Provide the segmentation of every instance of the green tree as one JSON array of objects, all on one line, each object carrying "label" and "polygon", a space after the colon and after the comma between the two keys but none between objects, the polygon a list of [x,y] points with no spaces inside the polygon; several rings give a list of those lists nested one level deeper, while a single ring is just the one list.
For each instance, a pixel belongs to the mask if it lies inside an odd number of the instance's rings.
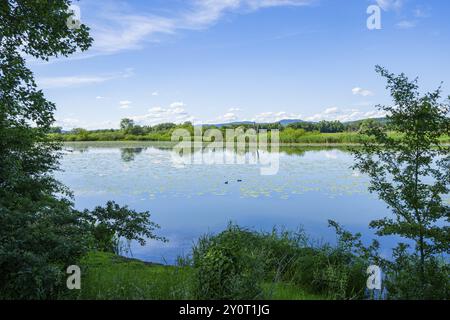
[{"label": "green tree", "polygon": [[64,131],[63,130],[62,127],[58,126],[50,128],[49,133],[60,134]]},{"label": "green tree", "polygon": [[135,124],[133,120],[126,118],[125,118],[121,120],[120,125],[120,129],[126,133],[128,133],[134,128]]},{"label": "green tree", "polygon": [[[378,106],[387,113],[388,129],[378,126],[366,126],[364,133],[374,138],[373,142],[366,142],[361,150],[355,151],[356,164],[355,168],[371,177],[369,191],[377,193],[380,199],[384,201],[393,212],[394,217],[372,221],[370,226],[376,230],[379,236],[398,235],[415,241],[421,285],[423,289],[428,283],[426,268],[427,263],[433,260],[434,255],[449,252],[450,244],[449,232],[450,210],[442,198],[449,193],[450,179],[450,163],[449,148],[439,144],[439,137],[450,132],[448,114],[450,107],[448,103],[441,102],[441,89],[420,95],[417,79],[410,81],[404,74],[394,75],[378,65],[375,70],[387,80],[387,87],[393,99],[393,106]],[[401,137],[394,139],[388,136],[386,130],[398,132]]]},{"label": "green tree", "polygon": [[66,23],[70,15],[68,11],[69,1],[51,1],[9,0],[0,2],[0,137],[0,244],[0,298],[45,298],[54,297],[62,283],[65,265],[74,261],[85,250],[88,236],[82,231],[83,227],[76,214],[72,212],[67,190],[53,178],[52,171],[57,168],[59,145],[46,139],[54,122],[53,113],[56,105],[46,100],[42,92],[37,87],[31,70],[27,68],[24,54],[39,59],[47,60],[52,57],[67,56],[78,50],[86,50],[91,44],[92,40],[89,36],[87,27],[83,25],[76,29],[70,29]]},{"label": "green tree", "polygon": [[369,132],[370,133],[373,129],[377,127],[381,127],[381,124],[377,122],[373,119],[366,119],[362,121],[359,126],[359,130],[358,131],[363,134],[364,134],[367,132]]},{"label": "green tree", "polygon": [[166,239],[155,235],[154,230],[159,229],[159,226],[150,220],[150,212],[138,212],[131,210],[126,206],[122,207],[111,201],[104,207],[96,207],[93,211],[85,210],[81,215],[88,224],[92,234],[95,239],[95,245],[98,250],[120,254],[120,240],[124,239],[128,241],[134,240],[145,246],[147,239],[153,239],[166,241]]},{"label": "green tree", "polygon": [[318,130],[322,133],[330,133],[343,132],[345,128],[343,124],[341,122],[337,121],[321,121],[317,124]]},{"label": "green tree", "polygon": [[[87,50],[92,42],[86,26],[82,25],[77,29],[69,28],[69,0],[50,1],[36,0],[2,0],[0,4],[0,134],[0,232],[0,299],[46,299],[59,297],[64,286],[67,266],[77,263],[82,255],[92,248],[99,248],[106,238],[100,236],[95,224],[118,241],[120,237],[145,243],[144,236],[153,239],[160,239],[151,233],[157,226],[149,221],[148,212],[139,213],[109,202],[104,210],[99,207],[92,211],[79,212],[74,210],[70,192],[53,177],[53,171],[57,169],[61,146],[48,140],[48,134],[53,131],[55,105],[45,99],[42,91],[38,89],[31,70],[26,67],[23,53],[38,59],[47,60],[52,57],[67,56],[78,50]],[[77,134],[87,134],[86,130],[76,130]]]}]

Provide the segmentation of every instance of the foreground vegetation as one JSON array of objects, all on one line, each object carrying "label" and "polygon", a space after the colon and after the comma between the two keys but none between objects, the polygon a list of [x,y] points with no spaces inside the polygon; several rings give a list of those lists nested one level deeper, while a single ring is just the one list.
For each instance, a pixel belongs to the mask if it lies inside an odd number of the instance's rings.
[{"label": "foreground vegetation", "polygon": [[[61,299],[195,299],[254,299],[313,300],[336,299],[371,299],[371,293],[366,289],[367,267],[372,263],[383,263],[377,252],[378,245],[375,241],[369,248],[362,244],[359,234],[353,235],[343,229],[337,223],[330,221],[337,234],[337,245],[318,244],[308,238],[302,230],[295,232],[273,230],[267,233],[253,231],[230,224],[228,228],[219,234],[203,236],[193,247],[192,254],[183,258],[179,258],[177,266],[164,266],[121,257],[111,252],[93,251],[82,258],[79,264],[82,268],[81,290],[74,292],[64,292]],[[443,257],[434,260],[432,265],[428,264],[426,269],[427,275],[431,280],[425,293],[418,291],[417,261],[405,252],[395,252],[395,263],[383,267],[386,285],[383,291],[377,294],[386,299],[450,299],[449,266]]]},{"label": "foreground vegetation", "polygon": [[[138,260],[126,259],[111,253],[99,252],[91,252],[80,261],[83,272],[82,281],[82,289],[78,292],[65,293],[60,299],[105,300],[166,300],[195,299],[194,284],[194,269],[189,266],[167,266],[145,263]],[[276,300],[314,300],[325,299],[325,297],[306,292],[301,288],[292,284],[280,282],[276,283],[262,283],[262,298]]]},{"label": "foreground vegetation", "polygon": [[166,266],[151,264],[147,264],[141,261],[123,258],[112,253],[98,251],[94,251],[83,257],[79,264],[82,269],[81,288],[79,292],[70,293],[67,298],[73,298],[89,300],[102,299],[119,299],[123,300],[150,299],[156,300],[161,299],[188,299],[192,296],[190,286],[192,275],[192,270],[186,267]]},{"label": "foreground vegetation", "polygon": [[298,300],[327,299],[362,299],[368,297],[365,291],[366,271],[369,261],[359,241],[359,236],[350,239],[347,233],[343,232],[337,224],[330,222],[338,234],[338,243],[334,246],[327,244],[316,244],[301,230],[294,232],[275,229],[271,232],[258,232],[230,224],[227,229],[217,235],[207,234],[200,238],[188,256],[179,258],[177,266],[164,266],[121,257],[109,251],[93,251],[86,255],[79,263],[82,268],[82,278],[81,291],[74,293],[67,293],[59,298],[96,299],[275,299]]}]

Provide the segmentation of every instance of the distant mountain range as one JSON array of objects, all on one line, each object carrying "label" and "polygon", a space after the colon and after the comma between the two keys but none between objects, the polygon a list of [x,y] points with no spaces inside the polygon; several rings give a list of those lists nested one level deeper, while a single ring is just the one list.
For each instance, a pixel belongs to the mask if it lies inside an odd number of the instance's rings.
[{"label": "distant mountain range", "polygon": [[[213,124],[205,124],[203,125],[210,126],[215,126],[220,128],[221,127],[231,125],[229,126],[246,125],[251,125],[256,123],[252,121],[238,121],[236,122],[225,123]],[[279,123],[284,126],[286,126],[293,123],[306,122],[308,121],[306,121],[298,119],[285,119],[275,122],[260,122],[256,124],[262,124]]]},{"label": "distant mountain range", "polygon": [[302,122],[307,122],[302,120],[296,119],[285,119],[278,122],[280,123],[280,124],[284,126],[286,126],[290,124]]},{"label": "distant mountain range", "polygon": [[[243,121],[239,122],[222,123],[218,124],[206,124],[204,125],[220,127],[231,125],[230,126],[246,125],[250,125],[255,124],[255,122],[249,121]],[[295,123],[318,123],[316,122],[310,121],[306,121],[299,119],[285,119],[275,122],[271,122],[274,123],[279,123],[283,126],[286,126]],[[383,124],[387,123],[387,118],[372,118],[370,119]],[[342,123],[344,124],[358,124],[367,119],[360,119],[362,120],[348,121]],[[259,124],[270,124],[268,123],[256,123]]]}]

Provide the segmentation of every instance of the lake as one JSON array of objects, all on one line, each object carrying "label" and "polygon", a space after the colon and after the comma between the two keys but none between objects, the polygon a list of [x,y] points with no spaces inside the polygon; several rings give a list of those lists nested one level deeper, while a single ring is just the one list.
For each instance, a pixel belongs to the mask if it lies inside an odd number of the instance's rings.
[{"label": "lake", "polygon": [[[152,220],[162,226],[157,235],[168,237],[168,244],[150,240],[144,248],[132,242],[132,256],[142,260],[173,264],[178,256],[188,254],[192,245],[201,234],[222,231],[230,221],[255,230],[271,231],[274,226],[291,230],[301,227],[315,240],[335,242],[335,235],[328,227],[328,218],[337,221],[353,232],[362,232],[367,243],[374,234],[367,226],[370,221],[390,214],[384,203],[367,192],[368,179],[350,168],[353,162],[352,154],[344,148],[332,147],[282,147],[276,154],[279,164],[278,173],[274,175],[261,175],[260,166],[251,163],[237,164],[218,163],[212,164],[188,164],[175,161],[171,145],[164,143],[136,142],[111,142],[82,143],[65,143],[61,165],[62,171],[56,173],[57,178],[73,191],[77,209],[92,208],[111,200],[139,211],[150,211]],[[382,239],[383,252],[387,252],[399,240],[391,237]],[[213,157],[224,152],[215,150]]]}]

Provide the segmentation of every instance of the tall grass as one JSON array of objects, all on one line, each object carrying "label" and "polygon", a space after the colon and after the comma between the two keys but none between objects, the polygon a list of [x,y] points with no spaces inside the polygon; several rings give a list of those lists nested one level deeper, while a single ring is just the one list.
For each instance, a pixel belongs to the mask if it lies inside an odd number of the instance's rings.
[{"label": "tall grass", "polygon": [[[280,142],[286,144],[360,144],[369,141],[373,141],[370,137],[354,132],[325,133],[315,132],[306,132],[302,129],[292,129],[290,128],[280,131]],[[118,129],[114,131],[87,131],[80,133],[49,134],[50,138],[56,141],[63,141],[67,142],[78,141],[171,141],[172,131],[166,131],[142,134],[137,135],[133,134],[126,134]],[[443,143],[450,143],[450,136],[444,136],[439,140]],[[394,138],[399,135],[396,133],[392,132],[388,134]]]},{"label": "tall grass", "polygon": [[230,225],[226,230],[217,235],[208,235],[201,238],[193,250],[194,283],[195,297],[203,299],[255,299],[267,294],[267,286],[274,288],[288,284],[288,288],[297,288],[297,292],[308,296],[315,295],[332,299],[343,299],[364,298],[366,278],[365,273],[368,262],[352,253],[349,247],[324,245],[318,246],[311,243],[303,232],[291,232],[274,230],[270,233],[257,232]]},{"label": "tall grass", "polygon": [[[194,287],[195,283],[194,276],[195,272],[194,268],[188,264],[177,266],[172,266],[149,264],[141,261],[123,258],[110,253],[96,252],[91,252],[79,262],[82,269],[81,291],[69,292],[60,299],[103,300],[159,300],[196,299]],[[264,299],[285,300],[315,300],[324,299],[325,297],[311,293],[294,284],[279,282],[264,282],[260,285],[262,289],[260,298]]]},{"label": "tall grass", "polygon": [[[244,299],[283,299],[287,300],[308,299],[366,299],[366,272],[368,265],[374,263],[372,257],[378,257],[377,246],[367,248],[362,245],[359,234],[353,235],[345,231],[337,224],[330,222],[330,226],[335,228],[338,240],[336,245],[318,244],[310,240],[302,230],[292,232],[275,229],[271,232],[258,232],[232,225],[222,232],[214,235],[208,234],[200,238],[193,248],[192,255],[179,260],[179,266],[165,266],[145,263],[135,260],[122,258],[108,253],[92,252],[81,261],[82,273],[81,290],[61,298],[96,299]],[[381,265],[386,273],[388,298],[399,299],[414,299],[417,295],[417,262],[413,256],[403,253],[397,260]],[[437,261],[427,269],[433,276],[433,286],[430,286],[428,296],[432,299],[448,299],[448,265],[446,261]]]},{"label": "tall grass", "polygon": [[188,267],[184,267],[153,265],[146,264],[140,261],[125,259],[110,253],[94,252],[90,252],[80,263],[82,270],[81,289],[75,298],[90,300],[94,299],[111,300],[140,300],[144,299],[163,300],[189,299],[192,295],[191,282],[192,269]]}]

